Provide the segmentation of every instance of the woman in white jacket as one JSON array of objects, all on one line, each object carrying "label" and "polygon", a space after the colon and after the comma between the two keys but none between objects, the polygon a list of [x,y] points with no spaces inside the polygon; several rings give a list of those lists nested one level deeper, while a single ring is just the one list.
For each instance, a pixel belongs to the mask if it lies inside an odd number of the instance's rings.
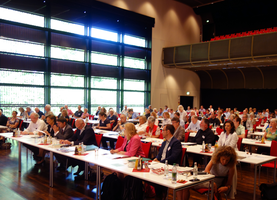
[{"label": "woman in white jacket", "polygon": [[224,123],[224,130],[220,135],[218,143],[219,146],[230,146],[236,150],[237,149],[237,145],[238,137],[235,131],[235,127],[233,122],[229,120]]}]

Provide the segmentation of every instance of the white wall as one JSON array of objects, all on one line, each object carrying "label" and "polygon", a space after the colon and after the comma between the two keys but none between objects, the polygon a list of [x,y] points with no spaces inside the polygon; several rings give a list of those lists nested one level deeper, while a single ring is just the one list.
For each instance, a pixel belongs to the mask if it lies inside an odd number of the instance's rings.
[{"label": "white wall", "polygon": [[200,99],[200,80],[197,74],[188,70],[174,69],[167,69],[162,66],[162,48],[170,46],[185,45],[185,44],[196,43],[200,41],[200,34],[201,20],[199,16],[195,15],[193,9],[179,2],[172,0],[98,0],[108,4],[155,18],[155,26],[152,32],[152,64],[151,87],[151,101],[152,107],[162,107],[166,104],[175,110],[178,106],[179,96],[184,96],[188,90],[191,96],[194,96],[194,106],[199,107]]}]

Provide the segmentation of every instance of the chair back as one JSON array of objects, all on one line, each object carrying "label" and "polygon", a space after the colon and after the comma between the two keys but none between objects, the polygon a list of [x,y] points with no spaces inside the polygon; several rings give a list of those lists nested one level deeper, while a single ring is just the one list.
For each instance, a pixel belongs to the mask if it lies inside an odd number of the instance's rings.
[{"label": "chair back", "polygon": [[122,114],[118,114],[119,119],[121,115]]},{"label": "chair back", "polygon": [[161,139],[165,139],[163,138],[162,129],[160,129],[160,130],[160,134],[159,138]]},{"label": "chair back", "polygon": [[272,140],[270,152],[270,155],[273,156],[277,157],[277,141]]},{"label": "chair back", "polygon": [[95,134],[96,142],[98,147],[100,147],[101,142],[103,134]]},{"label": "chair back", "polygon": [[119,135],[116,143],[115,149],[117,149],[121,147],[124,141],[124,138],[120,136]]},{"label": "chair back", "polygon": [[89,115],[89,119],[92,120],[94,119],[94,115]]},{"label": "chair back", "polygon": [[248,132],[248,130],[245,130],[245,138],[247,138]]},{"label": "chair back", "polygon": [[69,126],[70,125],[73,129],[75,124],[75,119],[74,118],[70,118],[68,122]]},{"label": "chair back", "polygon": [[144,152],[145,156],[145,158],[149,158],[149,154],[151,147],[152,143],[151,142],[145,143],[141,142],[142,148]]},{"label": "chair back", "polygon": [[219,136],[223,131],[223,129],[222,129],[218,127],[217,126],[216,131],[217,135]]},{"label": "chair back", "polygon": [[186,152],[186,148],[182,148],[182,154],[180,162],[180,166],[184,165],[183,164],[184,157]]},{"label": "chair back", "polygon": [[254,131],[256,131],[256,126],[258,125],[254,124],[253,127]]},{"label": "chair back", "polygon": [[23,120],[21,119],[19,119],[19,124],[18,128],[22,131],[23,131],[23,125],[22,127],[23,123]]},{"label": "chair back", "polygon": [[185,142],[188,142],[188,137],[189,139],[190,132],[186,132],[185,135]]},{"label": "chair back", "polygon": [[190,124],[185,124],[185,129],[187,129],[189,125]]},{"label": "chair back", "polygon": [[237,145],[238,150],[240,151],[241,150],[240,147],[241,149],[242,138],[238,138]]}]

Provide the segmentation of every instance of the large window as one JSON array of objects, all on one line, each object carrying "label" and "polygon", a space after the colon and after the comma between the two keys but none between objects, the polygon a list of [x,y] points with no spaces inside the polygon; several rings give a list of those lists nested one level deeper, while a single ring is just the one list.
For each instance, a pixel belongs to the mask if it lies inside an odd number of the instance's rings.
[{"label": "large window", "polygon": [[1,7],[0,8],[0,19],[2,19],[16,22],[33,25],[36,26],[44,27],[44,17],[37,15],[32,14],[24,12],[22,12],[14,10]]},{"label": "large window", "polygon": [[44,45],[42,44],[32,42],[28,41],[16,40],[9,38],[5,38],[0,36],[0,52],[6,52],[20,54],[24,54],[28,55],[39,56],[43,57],[44,55]]},{"label": "large window", "polygon": [[[0,106],[4,111],[4,115],[11,116],[12,111],[22,107],[30,106],[33,111],[36,106],[45,112],[44,108],[45,104],[50,104],[55,115],[60,114],[60,107],[66,105],[75,113],[79,104],[83,108],[89,108],[89,113],[94,114],[98,105],[107,109],[112,108],[117,112],[121,111],[125,104],[136,112],[143,113],[145,105],[150,103],[150,78],[147,66],[151,66],[151,48],[147,47],[148,42],[151,43],[151,28],[153,19],[145,20],[145,24],[141,24],[146,17],[136,13],[129,14],[117,8],[118,13],[112,13],[107,5],[100,2],[96,6],[101,7],[101,12],[92,12],[98,9],[78,4],[73,3],[64,5],[58,2],[53,6],[44,1],[33,4],[26,2],[22,6],[18,4],[16,9],[12,8],[13,1],[8,1],[0,7]],[[35,13],[50,13],[43,16]],[[123,24],[120,19],[126,14]],[[22,11],[25,7],[29,11]],[[71,14],[64,12],[70,10]]]},{"label": "large window", "polygon": [[56,30],[68,32],[81,35],[84,35],[84,26],[82,25],[71,23],[59,20],[53,19],[51,19],[51,28]]},{"label": "large window", "polygon": [[116,32],[106,31],[108,30],[103,30],[95,28],[91,28],[91,37],[107,40],[117,42],[118,40],[118,34]]},{"label": "large window", "polygon": [[52,46],[51,49],[51,56],[52,58],[63,59],[77,61],[84,61],[84,50],[71,48],[65,47],[56,46]]},{"label": "large window", "polygon": [[51,76],[51,85],[56,86],[60,86],[77,87],[84,87],[84,76],[81,76],[69,74],[64,74],[52,73]]}]

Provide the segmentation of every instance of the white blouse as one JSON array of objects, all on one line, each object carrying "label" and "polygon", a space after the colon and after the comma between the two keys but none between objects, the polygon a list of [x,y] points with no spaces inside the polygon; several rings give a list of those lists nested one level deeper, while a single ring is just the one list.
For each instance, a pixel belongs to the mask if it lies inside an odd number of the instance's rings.
[{"label": "white blouse", "polygon": [[237,149],[237,145],[238,137],[235,131],[233,134],[230,134],[227,136],[226,132],[222,132],[220,135],[218,143],[219,146],[230,146],[236,150]]},{"label": "white blouse", "polygon": [[172,124],[171,119],[167,118],[169,119],[165,119],[165,117],[162,124],[162,126],[164,126],[168,124]]}]

